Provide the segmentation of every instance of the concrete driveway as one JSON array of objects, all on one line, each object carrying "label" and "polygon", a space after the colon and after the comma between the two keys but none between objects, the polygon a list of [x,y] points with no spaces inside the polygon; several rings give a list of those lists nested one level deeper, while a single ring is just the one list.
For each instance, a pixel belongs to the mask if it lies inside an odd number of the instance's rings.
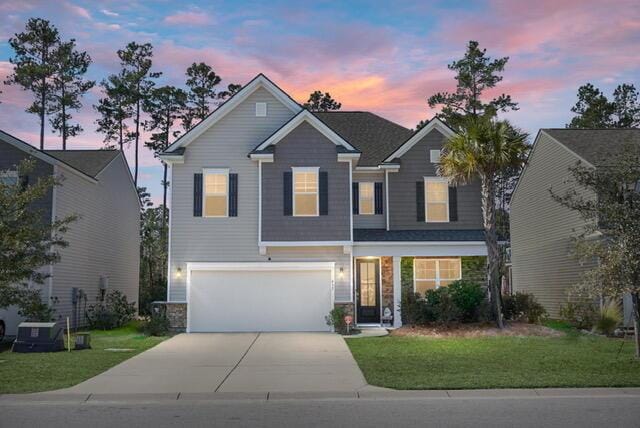
[{"label": "concrete driveway", "polygon": [[289,392],[352,392],[366,386],[366,382],[344,341],[339,335],[328,333],[201,333],[197,334],[180,334],[143,353],[136,356],[83,383],[58,392],[100,394],[236,392],[240,393]]}]

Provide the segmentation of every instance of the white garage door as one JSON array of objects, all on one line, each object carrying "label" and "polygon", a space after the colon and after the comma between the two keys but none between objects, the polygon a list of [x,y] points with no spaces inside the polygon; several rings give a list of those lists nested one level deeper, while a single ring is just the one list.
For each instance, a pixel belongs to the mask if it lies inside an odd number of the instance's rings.
[{"label": "white garage door", "polygon": [[239,270],[191,270],[188,303],[188,332],[243,332],[266,331],[329,331],[324,318],[332,308],[332,271],[327,269],[320,270]]}]

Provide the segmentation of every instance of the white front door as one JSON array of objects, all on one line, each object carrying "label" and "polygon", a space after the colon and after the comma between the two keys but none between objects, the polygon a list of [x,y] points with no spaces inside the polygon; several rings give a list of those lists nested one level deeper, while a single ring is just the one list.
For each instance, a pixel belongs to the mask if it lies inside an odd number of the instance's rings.
[{"label": "white front door", "polygon": [[332,269],[291,269],[290,264],[277,271],[277,264],[267,270],[225,269],[201,270],[191,270],[188,288],[188,332],[245,332],[268,331],[329,331],[325,318],[333,306],[332,279]]}]

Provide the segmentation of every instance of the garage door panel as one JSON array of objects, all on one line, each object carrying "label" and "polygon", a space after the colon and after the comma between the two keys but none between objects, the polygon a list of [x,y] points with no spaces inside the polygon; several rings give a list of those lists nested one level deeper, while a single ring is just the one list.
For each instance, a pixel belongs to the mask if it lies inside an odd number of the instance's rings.
[{"label": "garage door panel", "polygon": [[294,331],[329,331],[324,318],[332,308],[331,275],[330,270],[304,271],[192,271],[189,293],[189,330],[193,332]]}]

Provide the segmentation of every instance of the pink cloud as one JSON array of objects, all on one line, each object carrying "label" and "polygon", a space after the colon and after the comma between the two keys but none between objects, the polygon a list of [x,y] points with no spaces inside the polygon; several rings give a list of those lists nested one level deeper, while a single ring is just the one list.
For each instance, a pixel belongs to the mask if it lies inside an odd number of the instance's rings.
[{"label": "pink cloud", "polygon": [[208,14],[203,12],[178,12],[178,13],[164,17],[164,23],[172,25],[194,25],[198,26],[207,25],[213,22]]},{"label": "pink cloud", "polygon": [[77,16],[90,20],[92,19],[90,12],[86,9],[82,7],[72,3],[65,3],[64,6],[67,9],[72,13]]}]

